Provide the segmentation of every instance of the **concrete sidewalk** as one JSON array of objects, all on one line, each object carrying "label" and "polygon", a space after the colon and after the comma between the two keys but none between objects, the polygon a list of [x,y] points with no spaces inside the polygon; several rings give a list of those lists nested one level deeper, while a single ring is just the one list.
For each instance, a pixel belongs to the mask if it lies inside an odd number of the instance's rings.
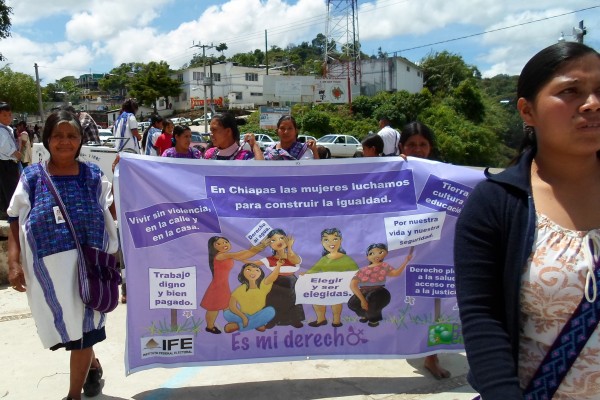
[{"label": "concrete sidewalk", "polygon": [[[441,381],[436,380],[423,369],[423,359],[402,360],[316,360],[206,367],[157,368],[125,376],[124,359],[126,306],[120,305],[109,316],[107,326],[107,340],[95,346],[96,354],[104,367],[103,392],[95,399],[104,400],[112,399],[159,400],[175,399],[182,400],[212,399],[275,400],[331,399],[364,400],[368,399],[421,400],[465,400],[474,398],[474,392],[466,382],[467,364],[464,354],[440,354],[441,363],[452,373],[452,378]],[[0,379],[0,399],[62,400],[67,394],[69,377],[69,353],[62,350],[54,352],[43,349],[27,304],[26,295],[15,291],[6,286],[0,286],[0,341],[3,351]]]}]

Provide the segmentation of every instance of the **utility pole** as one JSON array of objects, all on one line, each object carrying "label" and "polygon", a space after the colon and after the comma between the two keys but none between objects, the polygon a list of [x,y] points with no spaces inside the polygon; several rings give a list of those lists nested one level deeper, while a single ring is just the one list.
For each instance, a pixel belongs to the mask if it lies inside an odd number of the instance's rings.
[{"label": "utility pole", "polygon": [[34,64],[34,65],[36,80],[37,91],[38,97],[38,102],[39,112],[42,122],[43,123],[45,119],[44,114],[42,100],[42,95],[41,90],[37,63]]},{"label": "utility pole", "polygon": [[[204,115],[204,124],[205,132],[208,132],[207,127],[208,129],[208,122],[206,117],[207,113],[207,96],[206,89],[207,83],[206,85],[207,80],[206,75],[206,58],[205,53],[206,49],[214,48],[214,44],[208,45],[204,45],[199,44],[191,46],[193,47],[202,48],[203,56],[203,73],[204,77],[203,79],[204,101],[204,105],[203,109]],[[211,74],[210,84],[212,90],[212,74]],[[212,98],[211,101],[212,103]]]},{"label": "utility pole", "polygon": [[269,75],[269,71],[268,54],[267,35],[267,31],[265,28],[265,57],[266,71],[266,75]]},{"label": "utility pole", "polygon": [[578,27],[574,27],[573,30],[573,36],[575,36],[577,42],[582,43],[583,43],[584,37],[586,35],[587,31],[584,25],[584,21],[582,20],[581,20]]}]

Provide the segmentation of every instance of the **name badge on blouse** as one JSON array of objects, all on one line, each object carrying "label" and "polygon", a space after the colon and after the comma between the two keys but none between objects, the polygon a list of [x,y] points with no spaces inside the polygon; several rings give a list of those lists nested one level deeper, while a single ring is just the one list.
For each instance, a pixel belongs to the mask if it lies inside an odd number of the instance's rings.
[{"label": "name badge on blouse", "polygon": [[58,224],[63,223],[65,223],[65,221],[60,210],[58,206],[54,206],[53,209],[54,214],[56,223]]}]

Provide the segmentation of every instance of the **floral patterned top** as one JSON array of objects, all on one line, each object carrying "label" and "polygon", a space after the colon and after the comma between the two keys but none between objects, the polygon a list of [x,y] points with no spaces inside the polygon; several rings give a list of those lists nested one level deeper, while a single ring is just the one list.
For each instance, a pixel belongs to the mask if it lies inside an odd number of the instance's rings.
[{"label": "floral patterned top", "polygon": [[[521,333],[519,347],[519,377],[522,389],[527,386],[550,347],[584,296],[584,290],[588,268],[591,261],[588,255],[590,251],[588,241],[590,237],[597,242],[600,240],[600,228],[585,232],[568,230],[558,225],[545,216],[537,213],[536,244],[522,275],[521,300]],[[600,392],[599,368],[600,364],[600,340],[596,329],[558,389],[553,399],[557,400],[572,399],[597,399]]]},{"label": "floral patterned top", "polygon": [[373,266],[370,265],[362,268],[356,273],[355,277],[359,282],[359,287],[374,286],[380,286],[385,285],[387,274],[394,269],[390,265],[384,262],[378,264]]},{"label": "floral patterned top", "polygon": [[179,153],[177,152],[175,147],[171,147],[162,153],[162,157],[179,158],[197,159],[201,159],[202,155],[198,149],[193,147],[189,148],[187,153]]}]

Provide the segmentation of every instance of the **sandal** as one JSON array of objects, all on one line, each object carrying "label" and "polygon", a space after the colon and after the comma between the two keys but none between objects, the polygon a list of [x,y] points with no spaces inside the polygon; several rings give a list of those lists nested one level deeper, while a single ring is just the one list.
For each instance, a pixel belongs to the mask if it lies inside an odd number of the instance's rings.
[{"label": "sandal", "polygon": [[100,380],[103,375],[103,371],[98,359],[96,358],[98,364],[98,368],[90,368],[83,386],[83,390],[84,394],[88,397],[93,397],[98,395],[101,391],[101,385]]}]

